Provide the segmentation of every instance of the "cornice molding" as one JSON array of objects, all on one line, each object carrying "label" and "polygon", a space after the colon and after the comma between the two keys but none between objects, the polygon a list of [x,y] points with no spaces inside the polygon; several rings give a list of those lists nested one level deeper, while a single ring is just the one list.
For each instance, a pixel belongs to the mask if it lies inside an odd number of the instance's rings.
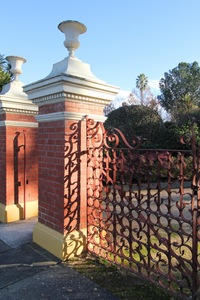
[{"label": "cornice molding", "polygon": [[48,95],[41,97],[36,98],[32,100],[33,102],[33,103],[37,104],[41,102],[47,102],[51,101],[53,102],[57,100],[60,101],[62,98],[63,100],[64,101],[66,97],[66,93],[62,92],[58,92],[60,93],[56,93],[49,95]]},{"label": "cornice molding", "polygon": [[107,105],[110,100],[101,99],[97,98],[82,96],[83,95],[69,93],[63,92],[58,92],[60,93],[56,93],[49,95],[32,99],[33,103],[37,104],[39,106],[46,104],[56,103],[57,102],[69,100],[73,100],[73,102],[77,102],[92,103],[94,106],[95,104],[104,106]]},{"label": "cornice molding", "polygon": [[0,127],[12,126],[13,127],[21,127],[32,128],[36,128],[38,127],[38,123],[34,122],[30,122],[16,121],[10,120],[6,120],[4,121],[0,121]]},{"label": "cornice molding", "polygon": [[6,112],[11,113],[23,114],[34,115],[34,116],[38,114],[38,111],[36,110],[32,110],[21,108],[15,108],[5,107],[1,107],[0,110],[0,114],[2,114]]},{"label": "cornice molding", "polygon": [[[84,120],[86,117],[86,115],[82,113],[66,112],[58,112],[54,113],[38,115],[35,117],[36,119],[39,123],[46,122],[58,121],[65,120],[78,120],[76,121]],[[99,115],[97,115],[89,114],[88,117],[95,120],[95,121],[104,122],[107,118],[107,117]]]},{"label": "cornice molding", "polygon": [[35,115],[38,113],[38,109],[37,105],[33,104],[30,100],[22,98],[10,97],[3,95],[1,96],[0,94],[0,114],[6,112],[13,113]]}]

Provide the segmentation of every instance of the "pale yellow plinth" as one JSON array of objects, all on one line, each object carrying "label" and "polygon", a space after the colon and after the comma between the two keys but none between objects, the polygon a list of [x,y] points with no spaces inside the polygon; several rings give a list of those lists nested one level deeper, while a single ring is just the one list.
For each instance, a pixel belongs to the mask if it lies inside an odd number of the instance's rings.
[{"label": "pale yellow plinth", "polygon": [[[23,204],[19,204],[5,205],[0,203],[0,221],[6,223],[12,222],[16,221],[21,220],[24,218],[24,206]],[[34,217],[38,215],[38,201],[32,201],[26,203],[26,218],[30,218]]]},{"label": "pale yellow plinth", "polygon": [[50,252],[50,253],[63,260],[69,259],[79,255],[86,249],[86,229],[79,231],[74,231],[65,235],[58,232],[38,222],[35,226],[33,232],[33,241],[43,248]]}]

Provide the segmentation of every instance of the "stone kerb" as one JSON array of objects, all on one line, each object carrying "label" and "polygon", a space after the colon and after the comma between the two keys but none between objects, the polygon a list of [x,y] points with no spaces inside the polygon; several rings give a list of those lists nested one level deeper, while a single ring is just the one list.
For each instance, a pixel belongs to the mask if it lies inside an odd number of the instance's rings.
[{"label": "stone kerb", "polygon": [[[86,115],[98,121],[104,121],[103,111],[104,107],[113,99],[118,92],[118,88],[107,84],[93,75],[88,64],[85,64],[75,57],[74,52],[78,43],[71,44],[69,40],[65,44],[69,51],[69,56],[62,61],[54,65],[50,74],[43,79],[31,84],[25,86],[24,91],[28,94],[28,98],[34,103],[38,105],[38,114],[36,118],[38,122],[38,136],[39,186],[39,205],[38,222],[34,228],[33,237],[34,241],[47,250],[62,259],[71,257],[79,254],[85,249],[87,234],[87,159],[86,136]],[[76,21],[66,21],[58,25],[64,33],[66,26],[70,25],[70,29],[78,25],[79,34],[87,28],[84,25]],[[73,29],[70,36],[72,42],[73,40]],[[77,30],[75,39],[77,40]]]},{"label": "stone kerb", "polygon": [[0,94],[0,135],[1,139],[0,150],[1,179],[0,184],[0,221],[7,222],[15,221],[29,217],[37,216],[38,208],[38,192],[37,188],[38,184],[37,165],[37,129],[38,125],[35,119],[38,109],[36,105],[29,101],[27,96],[23,91],[23,83],[17,78],[22,72],[21,67],[24,62],[26,62],[24,58],[16,56],[10,56],[6,58],[11,64],[11,69],[13,76],[13,81],[4,86]]}]

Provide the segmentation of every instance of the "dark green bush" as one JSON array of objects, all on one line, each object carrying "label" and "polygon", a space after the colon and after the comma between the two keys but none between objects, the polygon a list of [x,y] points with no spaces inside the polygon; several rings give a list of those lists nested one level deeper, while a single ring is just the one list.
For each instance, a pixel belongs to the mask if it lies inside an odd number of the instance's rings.
[{"label": "dark green bush", "polygon": [[142,148],[156,148],[160,147],[160,143],[164,128],[164,124],[158,112],[150,108],[145,106],[135,105],[129,106],[123,106],[111,112],[108,116],[108,118],[104,124],[107,129],[112,127],[118,128],[124,135],[129,143],[133,146],[133,140],[135,136],[142,137],[143,139]]}]

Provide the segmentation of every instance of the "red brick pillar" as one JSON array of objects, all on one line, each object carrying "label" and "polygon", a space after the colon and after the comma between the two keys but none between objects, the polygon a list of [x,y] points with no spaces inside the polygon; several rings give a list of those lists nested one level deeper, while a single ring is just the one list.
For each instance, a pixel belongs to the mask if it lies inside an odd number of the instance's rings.
[{"label": "red brick pillar", "polygon": [[[103,111],[104,107],[112,100],[118,91],[118,88],[108,85],[104,82],[96,78],[92,73],[89,66],[76,58],[71,52],[68,57],[59,63],[55,64],[50,74],[44,79],[24,87],[25,91],[31,100],[38,105],[39,109],[37,120],[39,125],[38,130],[38,151],[39,173],[39,207],[38,222],[35,227],[33,237],[35,242],[61,259],[71,257],[79,254],[85,249],[87,234],[87,169],[86,136],[86,121],[85,116],[89,115],[92,119],[104,121]],[[60,24],[59,30],[64,31],[63,26],[73,25],[73,21],[68,21]],[[78,29],[85,30],[84,25],[78,22],[74,22]]]},{"label": "red brick pillar", "polygon": [[37,216],[38,210],[38,174],[37,151],[37,129],[38,125],[35,116],[37,113],[37,107],[29,101],[27,96],[22,89],[22,84],[17,77],[21,72],[19,66],[14,66],[15,62],[21,63],[25,62],[24,58],[13,56],[7,58],[11,63],[13,72],[15,77],[14,81],[4,86],[0,94],[0,167],[0,221],[5,222],[10,222],[32,217]]}]

